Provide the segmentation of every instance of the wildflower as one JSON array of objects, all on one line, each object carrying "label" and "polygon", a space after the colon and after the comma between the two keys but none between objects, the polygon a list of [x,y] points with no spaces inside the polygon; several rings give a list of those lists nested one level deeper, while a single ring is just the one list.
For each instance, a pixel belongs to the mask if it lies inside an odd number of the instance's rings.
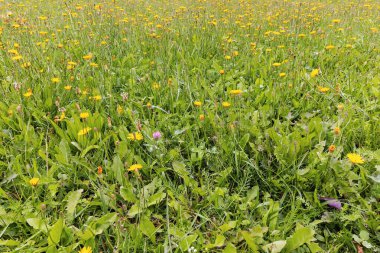
[{"label": "wildflower", "polygon": [[149,101],[146,105],[148,109],[151,109],[152,107],[152,105]]},{"label": "wildflower", "polygon": [[144,167],[140,164],[136,164],[132,165],[126,170],[131,171],[136,171],[137,173],[138,170],[143,168]]},{"label": "wildflower", "polygon": [[87,127],[83,129],[78,132],[78,136],[82,136],[85,135],[91,131],[91,128],[89,127]]},{"label": "wildflower", "polygon": [[339,135],[341,131],[339,127],[335,127],[333,131],[335,135]]},{"label": "wildflower", "polygon": [[124,111],[122,106],[118,105],[117,106],[117,112],[119,115],[123,113],[123,111]]},{"label": "wildflower", "polygon": [[162,136],[162,134],[158,131],[157,131],[153,133],[153,138],[156,140],[160,139]]},{"label": "wildflower", "polygon": [[39,182],[40,179],[38,178],[33,178],[31,179],[30,179],[29,183],[31,184],[29,185],[36,186],[37,186]]},{"label": "wildflower", "polygon": [[336,23],[340,23],[342,21],[339,19],[333,19],[332,22],[336,24]]},{"label": "wildflower", "polygon": [[347,158],[349,159],[351,163],[356,164],[363,164],[364,162],[363,158],[358,154],[353,153],[349,153],[348,155],[347,153]]},{"label": "wildflower", "polygon": [[205,117],[204,113],[203,115],[202,113],[200,116],[199,114],[199,119],[200,121],[204,121]]},{"label": "wildflower", "polygon": [[336,47],[332,45],[328,45],[324,48],[327,50],[330,50],[335,48]]},{"label": "wildflower", "polygon": [[90,66],[95,68],[99,66],[97,65],[99,64],[92,62],[91,61]]},{"label": "wildflower", "polygon": [[234,51],[233,54],[234,56],[238,56],[239,54],[239,52],[238,51]]},{"label": "wildflower", "polygon": [[319,200],[324,201],[326,201],[327,205],[333,208],[340,210],[342,209],[342,205],[340,201],[336,199],[327,197],[319,197]]},{"label": "wildflower", "polygon": [[133,133],[129,133],[127,138],[130,140],[136,140],[138,141],[143,140],[143,135],[139,132],[135,132]]},{"label": "wildflower", "polygon": [[13,57],[12,58],[13,61],[21,60],[23,57],[21,55],[17,55]]},{"label": "wildflower", "polygon": [[281,77],[285,77],[286,75],[286,73],[282,72],[283,73],[279,73],[280,78]]},{"label": "wildflower", "polygon": [[222,68],[220,71],[219,69],[219,73],[222,75],[226,73],[225,72]]},{"label": "wildflower", "polygon": [[314,78],[315,77],[319,74],[319,69],[313,69],[310,74],[310,77]]},{"label": "wildflower", "polygon": [[33,93],[31,89],[29,88],[26,93],[23,94],[23,96],[27,98],[33,95]]},{"label": "wildflower", "polygon": [[88,60],[92,59],[93,55],[90,53],[84,56],[83,57],[84,60]]},{"label": "wildflower", "polygon": [[338,104],[337,109],[338,107],[338,110],[342,111],[344,109],[344,105],[342,104]]},{"label": "wildflower", "polygon": [[231,90],[230,93],[232,95],[238,95],[242,94],[243,91],[238,89],[239,90]]},{"label": "wildflower", "polygon": [[84,247],[77,253],[92,253],[92,249],[89,245],[88,247]]},{"label": "wildflower", "polygon": [[276,62],[272,64],[272,66],[277,67],[281,66],[281,63]]},{"label": "wildflower", "polygon": [[222,102],[222,106],[223,108],[227,108],[231,106],[232,105],[228,102]]},{"label": "wildflower", "polygon": [[159,84],[155,82],[154,84],[153,82],[152,88],[155,89],[159,89],[160,88],[160,84]]},{"label": "wildflower", "polygon": [[323,93],[325,93],[329,91],[331,89],[327,87],[318,86],[318,90]]},{"label": "wildflower", "polygon": [[81,119],[85,119],[89,117],[89,113],[87,112],[82,112],[81,114],[80,112],[80,117]]},{"label": "wildflower", "polygon": [[50,80],[54,83],[59,83],[60,81],[61,80],[57,77],[54,77]]},{"label": "wildflower", "polygon": [[329,152],[332,153],[335,151],[336,147],[335,145],[330,145],[328,149]]},{"label": "wildflower", "polygon": [[200,107],[202,104],[203,103],[199,101],[195,101],[194,104],[196,107]]},{"label": "wildflower", "polygon": [[65,88],[64,89],[68,91],[71,90],[72,86],[68,85],[67,85],[63,87]]},{"label": "wildflower", "polygon": [[64,120],[66,116],[65,113],[66,112],[62,112],[60,116],[59,121],[60,121]]},{"label": "wildflower", "polygon": [[102,96],[100,95],[96,95],[92,97],[93,100],[98,101],[102,99]]},{"label": "wildflower", "polygon": [[100,166],[98,166],[97,169],[97,174],[100,175],[103,173],[103,168]]},{"label": "wildflower", "polygon": [[230,60],[231,58],[231,56],[226,55],[225,58],[226,60]]}]

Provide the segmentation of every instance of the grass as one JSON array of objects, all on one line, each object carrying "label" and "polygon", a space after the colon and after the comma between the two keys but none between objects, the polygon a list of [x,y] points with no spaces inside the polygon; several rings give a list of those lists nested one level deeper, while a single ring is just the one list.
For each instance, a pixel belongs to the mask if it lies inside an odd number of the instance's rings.
[{"label": "grass", "polygon": [[379,1],[278,1],[230,1],[208,0],[115,1],[0,0],[0,89],[2,96],[0,103],[0,252],[7,252],[273,252],[380,252],[379,200],[380,196],[380,128]]}]

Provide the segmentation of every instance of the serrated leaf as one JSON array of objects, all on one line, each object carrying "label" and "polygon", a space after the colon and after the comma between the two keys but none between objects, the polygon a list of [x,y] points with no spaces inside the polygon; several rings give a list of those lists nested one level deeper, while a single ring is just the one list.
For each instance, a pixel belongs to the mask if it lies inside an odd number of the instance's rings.
[{"label": "serrated leaf", "polygon": [[80,199],[83,189],[79,189],[79,190],[69,192],[67,196],[66,215],[67,218],[70,222],[74,217],[74,215],[76,207]]},{"label": "serrated leaf", "polygon": [[248,246],[251,250],[252,252],[257,253],[259,252],[258,247],[255,242],[253,238],[255,238],[247,231],[241,231],[241,233]]}]

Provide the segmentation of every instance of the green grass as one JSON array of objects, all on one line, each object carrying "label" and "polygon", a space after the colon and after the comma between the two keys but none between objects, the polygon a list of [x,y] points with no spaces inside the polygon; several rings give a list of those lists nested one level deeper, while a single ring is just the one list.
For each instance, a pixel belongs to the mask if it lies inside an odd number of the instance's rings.
[{"label": "green grass", "polygon": [[[380,31],[380,1],[278,1],[165,0],[159,1],[82,1],[38,0],[16,1],[0,0],[0,129],[0,252],[115,252],[297,252],[380,252],[379,200],[380,196],[380,64]],[[337,198],[343,206],[340,210],[329,206],[321,197]],[[346,156],[352,152],[365,162],[356,163]],[[130,171],[131,165],[141,164],[142,169]],[[162,138],[152,138],[155,131],[161,132]],[[132,140],[141,133],[143,140]]]}]

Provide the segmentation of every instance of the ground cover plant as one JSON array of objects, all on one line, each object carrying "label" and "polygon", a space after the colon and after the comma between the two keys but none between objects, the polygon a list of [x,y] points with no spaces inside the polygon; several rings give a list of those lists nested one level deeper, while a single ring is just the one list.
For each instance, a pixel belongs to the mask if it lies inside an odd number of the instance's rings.
[{"label": "ground cover plant", "polygon": [[380,221],[379,217],[380,181],[380,2],[375,0],[320,1],[170,0],[87,1],[36,0],[16,1],[0,0],[0,252],[269,252],[380,252]]}]

